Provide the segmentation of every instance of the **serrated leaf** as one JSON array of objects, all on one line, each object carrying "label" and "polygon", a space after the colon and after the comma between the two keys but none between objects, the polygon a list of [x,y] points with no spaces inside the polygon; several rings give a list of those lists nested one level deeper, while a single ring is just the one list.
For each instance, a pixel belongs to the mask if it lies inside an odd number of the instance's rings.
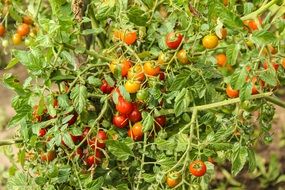
[{"label": "serrated leaf", "polygon": [[64,133],[62,137],[63,139],[63,141],[65,144],[66,145],[70,148],[73,149],[74,147],[75,146],[73,141],[69,133]]},{"label": "serrated leaf", "polygon": [[104,77],[105,79],[108,84],[109,85],[113,87],[114,87],[115,83],[115,81],[108,75],[104,75]]},{"label": "serrated leaf", "polygon": [[248,150],[247,148],[248,155],[249,171],[252,172],[256,169],[256,162],[255,153],[253,149],[249,148]]},{"label": "serrated leaf", "polygon": [[273,69],[269,67],[268,69],[262,72],[261,73],[259,76],[261,80],[262,80],[267,84],[271,85],[272,86],[276,86],[277,84],[277,78],[276,73]]},{"label": "serrated leaf", "polygon": [[179,92],[175,99],[174,104],[174,111],[176,116],[178,116],[182,114],[185,110],[186,109],[187,109],[190,104],[191,100],[190,98],[189,91],[185,88],[183,88],[181,92]]},{"label": "serrated leaf", "polygon": [[191,73],[187,71],[183,72],[182,72],[176,76],[172,82],[169,90],[172,91],[178,91],[185,87],[185,85],[186,87],[189,81],[190,77],[190,75]]},{"label": "serrated leaf", "polygon": [[26,93],[19,81],[19,80],[10,73],[6,74],[6,72],[3,76],[3,80],[4,84],[7,88],[11,89],[17,93],[17,94],[22,96]]},{"label": "serrated leaf", "polygon": [[132,6],[128,11],[127,15],[128,15],[129,20],[136,25],[141,26],[145,26],[148,20],[148,18],[145,11],[141,10],[138,6]]},{"label": "serrated leaf", "polygon": [[93,76],[91,76],[87,78],[88,83],[92,85],[94,85],[94,87],[98,87],[102,85],[102,81],[100,79]]},{"label": "serrated leaf", "polygon": [[235,176],[241,171],[244,166],[246,162],[248,154],[247,149],[247,148],[243,146],[241,146],[237,143],[236,143],[233,148],[232,157],[231,156],[232,166],[231,173]]},{"label": "serrated leaf", "polygon": [[275,43],[277,39],[273,33],[266,30],[260,30],[262,31],[258,31],[254,32],[252,38],[255,43],[260,45],[261,46],[269,44],[273,44]]},{"label": "serrated leaf", "polygon": [[88,35],[92,34],[96,35],[102,33],[104,33],[104,30],[101,28],[98,28],[94,29],[89,29],[83,30],[81,34],[84,35]]},{"label": "serrated leaf", "polygon": [[102,185],[103,187],[104,181],[104,177],[100,176],[102,177],[99,177],[94,180],[91,181],[93,182],[88,183],[87,186],[88,190],[97,190],[101,189]]},{"label": "serrated leaf", "polygon": [[244,101],[250,98],[252,93],[252,84],[251,82],[247,82],[247,84],[246,82],[240,90],[240,97],[241,101]]},{"label": "serrated leaf", "polygon": [[241,89],[241,87],[245,84],[246,80],[247,73],[246,68],[242,68],[241,70],[236,70],[232,75],[230,83],[233,89],[237,90]]},{"label": "serrated leaf", "polygon": [[116,156],[118,160],[125,161],[131,156],[133,156],[133,152],[132,151],[125,143],[115,140],[109,140],[105,143],[107,143],[108,150],[115,156]]},{"label": "serrated leaf", "polygon": [[234,44],[227,46],[226,54],[227,56],[227,60],[228,64],[233,65],[235,65],[237,60],[240,49],[240,45],[238,44]]},{"label": "serrated leaf", "polygon": [[12,58],[9,62],[7,66],[6,65],[5,69],[9,69],[15,66],[19,61],[18,59],[14,58]]},{"label": "serrated leaf", "polygon": [[70,94],[72,101],[73,99],[73,104],[75,108],[75,109],[78,113],[82,113],[86,106],[87,102],[87,88],[84,86],[79,84],[77,85],[72,89],[71,94],[71,96]]},{"label": "serrated leaf", "polygon": [[124,99],[128,101],[131,101],[130,95],[126,90],[124,86],[119,86],[119,90]]},{"label": "serrated leaf", "polygon": [[142,114],[142,118],[143,132],[146,132],[152,129],[153,127],[154,121],[153,117],[150,113],[146,112],[143,112]]}]

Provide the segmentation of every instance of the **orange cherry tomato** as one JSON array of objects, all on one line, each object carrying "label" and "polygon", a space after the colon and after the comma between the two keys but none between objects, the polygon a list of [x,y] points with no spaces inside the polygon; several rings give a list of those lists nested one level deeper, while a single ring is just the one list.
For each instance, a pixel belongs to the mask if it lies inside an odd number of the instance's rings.
[{"label": "orange cherry tomato", "polygon": [[221,67],[225,66],[227,62],[227,58],[225,54],[223,53],[218,54],[216,55],[216,59],[218,66],[222,66]]},{"label": "orange cherry tomato", "polygon": [[225,39],[227,35],[227,29],[225,28],[221,28],[221,33],[222,35],[220,39]]},{"label": "orange cherry tomato", "polygon": [[218,38],[217,36],[213,34],[208,34],[210,35],[206,35],[202,40],[202,43],[205,48],[208,49],[212,49],[216,47],[217,47],[218,43],[219,43]]},{"label": "orange cherry tomato", "polygon": [[[248,26],[251,31],[254,31],[258,29],[258,27],[257,23],[253,20],[247,20],[243,21],[244,25]],[[259,22],[260,26],[262,24],[262,20],[261,17],[258,17]]]},{"label": "orange cherry tomato", "polygon": [[132,44],[136,41],[137,37],[137,33],[135,31],[131,32],[126,31],[122,33],[121,36],[121,40],[125,42],[127,45],[131,45]]},{"label": "orange cherry tomato", "polygon": [[229,85],[231,84],[228,84],[226,90],[226,94],[227,92],[228,97],[233,98],[235,98],[239,96],[239,91],[237,90],[231,89],[233,88]]},{"label": "orange cherry tomato", "polygon": [[176,186],[177,186],[180,181],[180,174],[176,172],[173,172],[175,173],[168,174],[166,180],[167,185],[171,188],[175,187]]},{"label": "orange cherry tomato", "polygon": [[168,54],[166,54],[162,52],[161,52],[158,57],[158,58],[157,62],[161,65],[162,65],[169,61],[170,58],[168,58],[170,57],[166,55]]},{"label": "orange cherry tomato", "polygon": [[225,6],[229,5],[228,4],[228,0],[223,0],[224,7]]},{"label": "orange cherry tomato", "polygon": [[128,60],[124,60],[120,62],[114,61],[112,61],[109,67],[110,67],[111,72],[114,74],[116,69],[119,69],[120,67],[121,71],[121,76],[123,77],[127,76],[128,72],[131,67],[131,62]]},{"label": "orange cherry tomato", "polygon": [[188,64],[189,62],[187,55],[187,53],[185,49],[181,49],[177,54],[177,59],[183,64]]},{"label": "orange cherry tomato", "polygon": [[20,35],[17,33],[13,35],[12,40],[14,45],[18,45],[22,42],[22,38],[21,35]]},{"label": "orange cherry tomato", "polygon": [[30,30],[30,26],[28,24],[24,23],[20,25],[19,25],[17,29],[17,34],[19,34],[21,36],[25,36],[29,34]]},{"label": "orange cherry tomato", "polygon": [[127,80],[127,82],[125,84],[126,91],[130,93],[135,93],[140,89],[141,85],[140,81],[131,80]]},{"label": "orange cherry tomato", "polygon": [[3,37],[6,31],[4,26],[1,24],[0,25],[0,37]]},{"label": "orange cherry tomato", "polygon": [[[279,66],[279,64],[273,63],[271,63],[275,70],[276,72],[278,70]],[[268,68],[268,63],[266,62],[264,62],[263,67],[266,71]]]},{"label": "orange cherry tomato", "polygon": [[138,65],[133,66],[128,72],[127,78],[130,79],[135,79],[141,81],[142,81],[146,78],[145,77],[143,70],[143,66],[140,65],[140,64],[136,64]]},{"label": "orange cherry tomato", "polygon": [[147,75],[154,76],[158,75],[160,71],[160,67],[156,65],[156,64],[155,62],[147,61],[144,65],[143,67],[144,71],[145,74]]},{"label": "orange cherry tomato", "polygon": [[285,57],[282,61],[282,65],[285,70]]},{"label": "orange cherry tomato", "polygon": [[136,141],[141,140],[142,140],[143,134],[144,136],[143,131],[143,127],[141,122],[138,122],[136,123],[130,128],[128,132],[128,136],[132,138],[132,139]]},{"label": "orange cherry tomato", "polygon": [[42,153],[40,156],[42,161],[49,162],[55,159],[56,155],[55,151],[49,151],[46,153]]},{"label": "orange cherry tomato", "polygon": [[33,21],[31,17],[26,15],[25,15],[22,20],[23,22],[24,23],[30,25],[34,24],[33,23]]},{"label": "orange cherry tomato", "polygon": [[115,30],[113,33],[115,39],[120,39],[118,40],[122,39],[122,37],[123,33],[119,30]]}]

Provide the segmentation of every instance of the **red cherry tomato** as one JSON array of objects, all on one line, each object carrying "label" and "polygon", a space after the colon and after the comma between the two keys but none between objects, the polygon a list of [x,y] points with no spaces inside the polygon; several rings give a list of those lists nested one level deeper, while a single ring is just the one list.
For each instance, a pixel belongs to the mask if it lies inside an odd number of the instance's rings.
[{"label": "red cherry tomato", "polygon": [[56,155],[56,152],[54,151],[49,151],[46,153],[42,153],[41,156],[41,160],[47,162],[49,162],[55,159]]},{"label": "red cherry tomato", "polygon": [[101,91],[105,94],[110,94],[114,88],[115,87],[110,86],[107,82],[106,80],[102,80],[102,84],[100,88]]},{"label": "red cherry tomato", "polygon": [[85,137],[86,137],[90,130],[90,127],[85,127],[83,130],[82,134],[83,135],[79,136],[79,140],[81,143],[82,139],[83,141]]},{"label": "red cherry tomato", "polygon": [[45,136],[45,135],[47,132],[46,128],[41,128],[39,131],[38,136],[41,137]]},{"label": "red cherry tomato", "polygon": [[134,123],[135,123],[141,120],[142,119],[141,112],[136,108],[134,108],[132,112],[128,115],[129,120]]},{"label": "red cherry tomato", "polygon": [[90,155],[86,158],[85,163],[86,161],[87,166],[91,167],[91,166],[99,164],[101,161],[101,159],[102,155],[100,150],[96,149],[95,151],[95,155]]},{"label": "red cherry tomato", "polygon": [[[273,63],[272,64],[272,65],[276,71],[278,70],[279,66],[279,64]],[[268,63],[266,62],[264,62],[263,67],[266,71],[268,68]]]},{"label": "red cherry tomato", "polygon": [[68,126],[69,126],[73,125],[76,121],[78,117],[78,115],[75,111],[73,114],[73,116],[68,122]]},{"label": "red cherry tomato", "polygon": [[0,37],[3,37],[6,31],[4,26],[1,24],[0,25]]},{"label": "red cherry tomato", "polygon": [[165,80],[165,76],[164,72],[160,72],[159,75],[159,79],[161,80]]},{"label": "red cherry tomato", "polygon": [[160,116],[155,118],[155,123],[156,129],[160,129],[164,127],[166,123],[166,117],[164,116]]},{"label": "red cherry tomato", "polygon": [[108,138],[106,133],[104,132],[106,131],[100,130],[99,130],[96,136],[97,137],[94,137],[88,141],[88,143],[93,150],[96,150],[97,148],[98,147],[103,149],[104,147],[105,149],[105,142]]},{"label": "red cherry tomato", "polygon": [[76,150],[75,156],[78,155],[80,159],[81,158],[83,157],[83,152],[82,148],[78,147]]},{"label": "red cherry tomato", "polygon": [[197,177],[199,177],[203,176],[206,172],[207,169],[205,163],[203,161],[199,160],[194,160],[196,161],[191,162],[189,166],[189,170],[191,174]]},{"label": "red cherry tomato", "polygon": [[116,109],[119,113],[124,114],[128,114],[133,110],[133,106],[131,102],[126,101],[123,97],[119,97],[118,100],[118,102],[116,106]]},{"label": "red cherry tomato", "polygon": [[179,33],[179,34],[174,33],[176,32],[171,32],[169,33],[168,33],[165,39],[166,45],[171,49],[177,49],[179,46],[183,38],[183,35]]},{"label": "red cherry tomato", "polygon": [[113,119],[113,123],[116,127],[121,128],[123,128],[127,126],[128,124],[128,118],[126,116],[122,115],[114,115]]}]

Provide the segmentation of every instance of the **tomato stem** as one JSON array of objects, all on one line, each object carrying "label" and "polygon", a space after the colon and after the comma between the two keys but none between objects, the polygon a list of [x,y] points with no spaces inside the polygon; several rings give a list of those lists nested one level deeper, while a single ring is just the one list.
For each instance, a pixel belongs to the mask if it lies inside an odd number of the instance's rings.
[{"label": "tomato stem", "polygon": [[10,139],[6,140],[0,140],[0,146],[11,145],[21,143],[24,141],[21,139],[14,139],[12,140]]},{"label": "tomato stem", "polygon": [[256,19],[258,15],[259,15],[265,11],[270,7],[277,2],[277,0],[273,0],[268,3],[262,6],[258,9],[255,11],[249,14],[242,17],[241,16],[241,20]]}]

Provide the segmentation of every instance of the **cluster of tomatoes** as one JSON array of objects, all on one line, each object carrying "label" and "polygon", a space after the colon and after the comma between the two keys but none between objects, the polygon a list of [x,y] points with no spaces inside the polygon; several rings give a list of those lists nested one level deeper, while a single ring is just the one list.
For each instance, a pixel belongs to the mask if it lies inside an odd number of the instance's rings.
[{"label": "cluster of tomatoes", "polygon": [[[23,16],[22,21],[22,23],[17,26],[16,33],[12,35],[12,36],[11,40],[14,45],[18,45],[22,43],[23,39],[25,39],[29,34],[32,36],[36,35],[37,31],[37,27],[34,26],[34,23],[31,17],[29,16]],[[7,32],[6,28],[2,22],[0,25],[0,37],[2,37],[4,38]],[[9,46],[9,40],[5,39],[3,39],[2,42],[2,46],[5,48]],[[29,40],[27,39],[26,38],[25,43],[28,44]]]},{"label": "cluster of tomatoes", "polygon": [[[105,142],[108,138],[108,137],[105,131],[101,129],[95,134],[91,131],[90,127],[84,127],[81,135],[76,136],[70,133],[69,135],[76,147],[76,150],[71,150],[74,152],[70,155],[74,157],[76,156],[84,162],[87,166],[89,168],[100,163],[102,158],[104,154],[102,153],[104,150],[106,145]],[[37,105],[33,107],[33,121],[38,122],[45,121],[51,119],[55,119],[48,114],[45,108],[40,115],[38,108],[40,107]],[[49,162],[55,159],[57,154],[55,150],[51,150],[46,152],[42,151],[40,155],[41,160],[45,162]],[[51,137],[48,133],[49,126],[45,128],[41,128],[38,133],[38,138],[47,140],[46,142],[50,141]],[[69,114],[71,116],[67,124],[69,128],[75,127],[78,116],[77,112],[73,112]],[[59,109],[58,100],[54,99],[53,105],[55,109]],[[61,145],[62,148],[70,150],[66,144],[62,138]]]}]

